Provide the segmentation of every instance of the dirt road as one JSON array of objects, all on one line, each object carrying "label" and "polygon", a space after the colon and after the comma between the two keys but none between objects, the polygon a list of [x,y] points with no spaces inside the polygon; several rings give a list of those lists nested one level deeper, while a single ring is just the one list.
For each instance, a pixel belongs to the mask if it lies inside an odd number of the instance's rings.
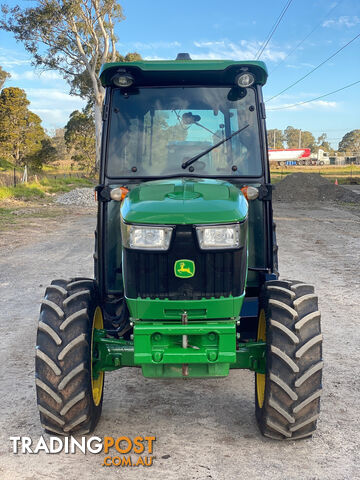
[{"label": "dirt road", "polygon": [[360,479],[359,438],[360,427],[359,374],[360,342],[359,325],[359,287],[360,218],[356,212],[330,206],[293,207],[283,204],[276,206],[280,255],[280,271],[283,278],[300,279],[314,284],[319,295],[325,341],[324,346],[325,371],[321,418],[318,431],[312,440],[282,443],[262,438],[257,429],[254,417],[253,375],[249,372],[232,371],[228,378],[221,380],[160,381],[143,379],[138,369],[125,369],[107,375],[103,415],[96,432],[99,437],[114,436],[156,435],[154,464],[151,468],[102,467],[104,454],[47,455],[42,452],[36,455],[11,454],[9,436],[31,436],[36,443],[43,433],[37,413],[34,383],[34,351],[36,327],[39,305],[46,285],[54,278],[91,275],[94,219],[91,215],[69,216],[50,223],[43,234],[34,227],[13,249],[0,249],[1,324],[0,363],[1,372],[0,425],[1,444],[0,459],[0,478],[5,480],[118,478],[137,479],[299,479]]}]

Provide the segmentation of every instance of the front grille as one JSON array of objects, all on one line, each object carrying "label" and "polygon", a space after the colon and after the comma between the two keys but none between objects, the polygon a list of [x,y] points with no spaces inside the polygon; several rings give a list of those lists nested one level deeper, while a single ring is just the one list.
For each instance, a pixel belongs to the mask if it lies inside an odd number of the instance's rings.
[{"label": "front grille", "polygon": [[[242,294],[244,289],[246,262],[246,248],[229,251],[208,252],[200,250],[197,243],[196,234],[192,226],[177,226],[173,234],[174,236],[170,248],[167,252],[148,252],[132,250],[124,248],[123,267],[126,297],[131,298],[141,298],[181,300],[195,300],[203,298],[238,296]],[[195,277],[184,279],[176,277],[174,273],[174,262],[180,259],[189,259],[195,261]]]}]

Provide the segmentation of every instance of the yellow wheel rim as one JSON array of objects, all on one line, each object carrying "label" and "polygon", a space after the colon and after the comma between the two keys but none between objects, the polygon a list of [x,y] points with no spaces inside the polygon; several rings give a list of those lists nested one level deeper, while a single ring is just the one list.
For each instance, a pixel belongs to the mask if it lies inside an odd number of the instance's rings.
[{"label": "yellow wheel rim", "polygon": [[102,370],[99,374],[97,378],[93,378],[93,373],[92,369],[93,361],[93,339],[94,329],[103,329],[103,318],[101,308],[97,307],[94,313],[92,328],[91,354],[91,376],[92,394],[94,403],[97,407],[99,405],[101,400],[103,388],[104,378],[104,373]]},{"label": "yellow wheel rim", "polygon": [[[256,373],[256,380],[257,398],[259,407],[262,408],[264,402],[265,392],[265,374]],[[265,310],[263,309],[260,311],[258,325],[257,340],[266,341],[266,321]]]}]

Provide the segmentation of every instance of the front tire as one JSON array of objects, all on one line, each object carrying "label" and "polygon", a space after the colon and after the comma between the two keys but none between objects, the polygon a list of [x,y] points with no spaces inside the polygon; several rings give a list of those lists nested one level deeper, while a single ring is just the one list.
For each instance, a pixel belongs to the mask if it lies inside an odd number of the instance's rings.
[{"label": "front tire", "polygon": [[81,278],[68,282],[64,280],[55,280],[46,290],[45,297],[42,303],[37,336],[36,359],[36,380],[37,400],[41,422],[46,431],[63,435],[85,434],[91,432],[97,424],[101,414],[103,394],[104,374],[102,373],[96,378],[92,378],[92,339],[94,328],[103,328],[102,314],[99,305],[96,285],[93,280]]},{"label": "front tire", "polygon": [[320,313],[318,309],[318,301],[312,286],[296,281],[285,281],[274,280],[265,283],[260,300],[260,308],[258,332],[258,339],[267,340],[267,357],[266,374],[255,374],[255,388],[256,416],[259,428],[262,434],[268,437],[281,440],[285,439],[292,440],[310,437],[316,429],[316,425],[320,410],[320,398],[322,391],[322,337],[320,327]]}]

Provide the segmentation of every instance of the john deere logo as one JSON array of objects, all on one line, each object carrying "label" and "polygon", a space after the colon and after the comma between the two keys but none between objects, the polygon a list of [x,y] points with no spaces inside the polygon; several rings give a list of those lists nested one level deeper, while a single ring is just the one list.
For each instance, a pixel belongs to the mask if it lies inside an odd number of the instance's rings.
[{"label": "john deere logo", "polygon": [[194,261],[185,259],[180,259],[175,262],[174,267],[174,272],[176,277],[183,278],[189,278],[194,276],[195,274],[195,265]]}]

